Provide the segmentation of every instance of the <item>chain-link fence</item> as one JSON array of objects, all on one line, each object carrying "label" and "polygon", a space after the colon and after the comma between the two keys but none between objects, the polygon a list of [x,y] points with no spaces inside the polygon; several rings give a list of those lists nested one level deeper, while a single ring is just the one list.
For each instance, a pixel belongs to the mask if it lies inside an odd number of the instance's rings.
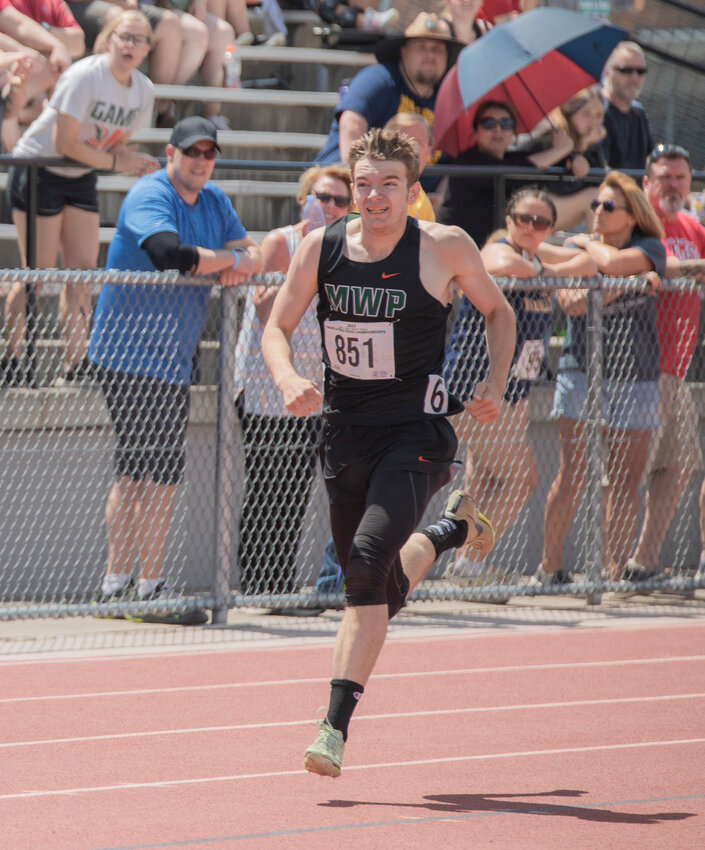
[{"label": "chain-link fence", "polygon": [[[216,622],[233,606],[325,608],[343,605],[317,456],[320,417],[297,421],[288,416],[262,362],[260,340],[267,309],[267,285],[281,281],[277,274],[232,290],[200,285],[172,274],[49,271],[0,273],[5,320],[0,403],[0,542],[0,618],[140,613],[201,607],[213,610]],[[498,530],[498,543],[482,564],[463,551],[442,556],[414,598],[501,601],[511,595],[574,593],[596,600],[603,591],[625,593],[637,588],[689,592],[701,579],[698,497],[702,465],[700,416],[705,412],[702,385],[674,379],[665,389],[659,383],[659,352],[671,351],[670,369],[682,377],[696,343],[700,295],[693,282],[668,282],[657,298],[646,292],[644,280],[596,279],[589,281],[503,281],[520,320],[521,341],[500,422],[486,427],[454,419],[461,443],[453,488],[467,484]],[[448,346],[447,381],[466,398],[482,372],[484,335],[478,315],[457,309]],[[311,307],[292,342],[298,370],[320,382],[320,340]],[[66,290],[76,286],[88,294],[93,328],[76,327],[91,338],[67,339]],[[143,578],[163,576],[176,594],[158,599],[135,595],[140,571]],[[112,596],[103,581],[108,568],[131,581]],[[190,341],[177,332],[174,314],[179,308],[198,346],[192,359]],[[436,519],[445,508],[446,490],[432,501],[426,519]],[[131,322],[119,317],[120,298],[132,299]],[[643,575],[629,559],[636,551],[654,575]],[[673,424],[664,449],[658,447],[667,412]],[[642,522],[648,494],[652,525]],[[658,493],[644,487],[646,480],[659,482]],[[90,359],[67,362],[68,351]],[[22,312],[12,306],[20,288]],[[545,578],[560,566],[560,581]],[[11,322],[21,312],[21,333]],[[535,328],[526,317],[541,316]]]}]

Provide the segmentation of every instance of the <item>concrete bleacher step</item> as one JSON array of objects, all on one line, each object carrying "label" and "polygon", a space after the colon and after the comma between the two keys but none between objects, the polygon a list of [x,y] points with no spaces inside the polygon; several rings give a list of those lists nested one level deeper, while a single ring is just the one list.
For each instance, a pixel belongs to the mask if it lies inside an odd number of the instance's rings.
[{"label": "concrete bleacher step", "polygon": [[353,51],[325,49],[313,47],[275,47],[257,46],[255,47],[238,47],[238,54],[242,62],[242,77],[243,81],[275,77],[290,89],[317,91],[335,91],[339,89],[342,81],[351,77],[361,68],[376,63],[373,54]]},{"label": "concrete bleacher step", "polygon": [[197,86],[157,85],[154,90],[157,99],[175,101],[177,118],[200,113],[204,102],[220,103],[220,112],[228,118],[233,129],[250,131],[327,134],[334,111],[339,101],[339,91],[311,91],[276,89],[238,89]]}]

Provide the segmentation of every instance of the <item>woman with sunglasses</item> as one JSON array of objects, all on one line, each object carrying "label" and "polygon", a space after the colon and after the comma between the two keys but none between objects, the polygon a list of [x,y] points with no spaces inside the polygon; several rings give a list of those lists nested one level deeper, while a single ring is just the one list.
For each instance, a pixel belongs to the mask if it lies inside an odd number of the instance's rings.
[{"label": "woman with sunglasses", "polygon": [[[516,131],[516,114],[512,104],[505,101],[486,100],[479,104],[473,118],[474,144],[452,161],[457,165],[516,166],[528,169],[549,167],[572,151],[572,142],[564,131],[556,131],[551,148],[532,154],[509,150]],[[494,182],[492,177],[466,176],[462,177],[450,176],[448,180],[443,203],[436,217],[440,223],[459,226],[467,232],[478,245],[482,245],[494,228]],[[523,181],[507,180],[507,194],[521,187]],[[503,206],[506,198],[499,201]]]},{"label": "woman with sunglasses", "polygon": [[[151,48],[151,27],[143,14],[133,9],[116,16],[106,32],[107,53],[81,59],[63,73],[50,100],[13,149],[13,156],[62,156],[81,164],[77,167],[49,167],[37,169],[36,267],[49,268],[57,267],[60,254],[64,268],[95,268],[99,260],[99,215],[96,171],[125,172],[139,177],[160,167],[155,158],[126,145],[132,133],[151,124],[155,90],[150,80],[137,69]],[[75,284],[65,286],[59,300],[59,316],[65,340],[64,375],[59,384],[86,379],[88,366],[86,356],[91,305],[89,285]],[[5,329],[8,361],[19,384],[21,380],[20,360],[25,332],[25,287],[20,284],[12,288],[5,305]],[[27,166],[11,168],[8,191],[23,267],[25,264]]]},{"label": "woman with sunglasses", "polygon": [[[649,285],[647,291],[604,289],[602,337],[603,359],[602,405],[609,485],[605,511],[603,540],[610,550],[603,556],[611,579],[620,579],[635,539],[639,502],[639,490],[651,439],[658,424],[659,347],[657,329],[656,301]],[[559,471],[548,493],[545,514],[543,561],[533,581],[540,584],[558,586],[572,583],[573,577],[563,566],[563,548],[572,524],[583,487],[586,452],[585,434],[587,385],[586,318],[586,290],[569,289],[557,292],[559,304],[567,316],[567,330],[557,378],[553,415],[557,418],[560,441]],[[596,264],[601,274],[620,277],[665,272],[665,249],[661,241],[664,230],[654,210],[633,178],[614,170],[606,176],[593,203],[593,234],[572,234],[565,244],[582,249]]]},{"label": "woman with sunglasses", "polygon": [[[248,288],[242,325],[236,349],[235,370],[236,403],[242,426],[245,463],[244,491],[240,520],[239,560],[242,593],[292,593],[295,588],[295,562],[310,490],[315,473],[321,424],[320,415],[297,418],[289,415],[260,353],[262,334],[279,286],[258,286]],[[351,178],[347,166],[331,165],[310,167],[300,177],[297,198],[302,214],[307,196],[313,194],[323,209],[326,225],[352,210]],[[291,339],[297,371],[322,388],[322,368],[320,358],[320,331],[313,301]],[[311,228],[311,222],[302,218],[298,223],[271,231],[262,242],[263,271],[287,273],[294,251]]]},{"label": "woman with sunglasses", "polygon": [[[530,386],[539,374],[544,358],[544,339],[550,331],[552,307],[550,290],[517,288],[503,292],[516,313],[517,339],[513,362],[499,418],[490,432],[465,412],[453,422],[459,439],[466,443],[465,488],[476,494],[477,501],[494,521],[496,536],[500,535],[514,523],[536,487],[538,476],[535,455],[527,439]],[[505,211],[505,229],[493,233],[481,253],[486,270],[497,278],[533,279],[544,275],[552,277],[595,275],[597,264],[582,250],[552,245],[545,241],[551,234],[557,217],[552,197],[535,186],[520,189],[511,196]],[[463,296],[446,355],[445,376],[449,391],[466,402],[471,398],[477,382],[485,379],[488,364],[483,317]],[[458,552],[445,577],[457,584],[477,586],[508,581],[505,570],[485,569],[483,561],[470,546]]]}]

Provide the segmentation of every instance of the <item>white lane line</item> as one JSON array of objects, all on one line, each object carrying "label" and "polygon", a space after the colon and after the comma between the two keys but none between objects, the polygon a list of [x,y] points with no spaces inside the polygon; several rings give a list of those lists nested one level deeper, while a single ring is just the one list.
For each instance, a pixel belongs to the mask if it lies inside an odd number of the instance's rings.
[{"label": "white lane line", "polygon": [[[679,656],[605,661],[573,662],[456,669],[374,674],[369,678],[376,680],[419,678],[497,673],[507,673],[571,669],[602,668],[655,664],[662,664],[705,661],[705,654],[695,656]],[[111,691],[0,698],[0,704],[126,696],[232,689],[316,684],[330,681],[330,676],[313,678],[270,680],[182,686]]]},{"label": "white lane line", "polygon": [[[497,713],[511,711],[529,711],[606,705],[630,704],[705,699],[705,693],[657,695],[603,699],[581,700],[509,705],[426,710],[412,712],[390,713],[371,715],[356,715],[356,721],[374,721],[390,719],[398,720],[407,718],[449,715],[489,713]],[[310,720],[296,720],[272,722],[199,727],[116,733],[109,734],[0,743],[0,749],[92,742],[177,735],[270,729],[312,725]]]},{"label": "white lane line", "polygon": [[[345,772],[423,766],[450,763],[581,753],[675,746],[691,746],[695,744],[705,744],[705,738],[695,738],[589,746],[470,755],[397,762],[391,762],[362,765],[344,766]],[[0,795],[0,801],[30,798],[41,798],[82,794],[154,788],[164,788],[191,785],[199,785],[211,783],[274,778],[302,775],[303,769],[296,770],[253,773],[136,783],[122,783],[114,785],[45,790],[34,790]]]}]

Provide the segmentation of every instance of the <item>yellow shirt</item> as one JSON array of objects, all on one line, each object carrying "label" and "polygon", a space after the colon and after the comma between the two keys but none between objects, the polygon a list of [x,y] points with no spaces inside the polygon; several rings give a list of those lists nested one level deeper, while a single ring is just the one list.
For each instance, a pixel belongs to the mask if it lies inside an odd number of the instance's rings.
[{"label": "yellow shirt", "polygon": [[420,220],[435,222],[436,220],[435,213],[431,203],[423,189],[421,188],[419,196],[414,204],[409,205],[408,210],[409,215]]}]

